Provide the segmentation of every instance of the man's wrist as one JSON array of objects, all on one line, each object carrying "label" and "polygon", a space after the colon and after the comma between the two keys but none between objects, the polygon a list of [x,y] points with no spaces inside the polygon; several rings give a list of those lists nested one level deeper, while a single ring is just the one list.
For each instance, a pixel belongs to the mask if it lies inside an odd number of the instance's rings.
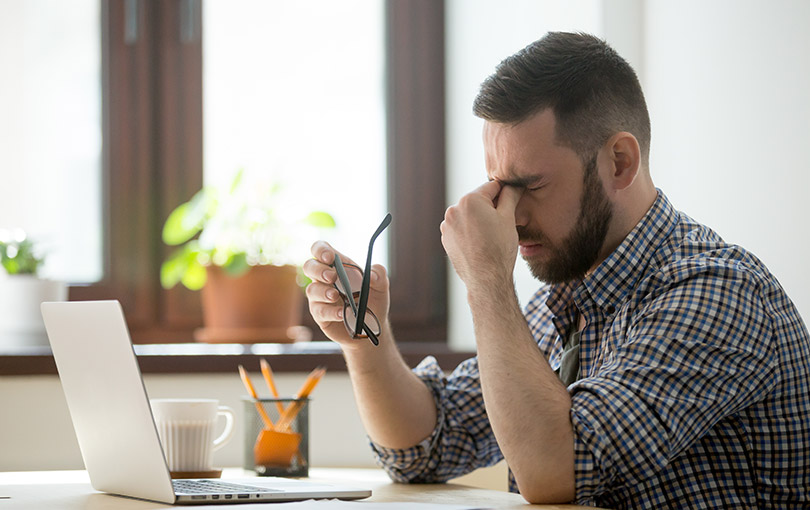
[{"label": "man's wrist", "polygon": [[344,357],[347,363],[347,367],[350,373],[364,374],[381,370],[386,370],[381,360],[387,359],[389,349],[397,350],[390,323],[387,319],[382,326],[380,335],[378,335],[379,341],[379,345],[373,345],[369,339],[365,338],[354,340],[354,344],[341,344]]},{"label": "man's wrist", "polygon": [[493,304],[508,302],[512,300],[517,301],[514,281],[511,276],[507,278],[501,277],[480,278],[467,284],[466,283],[468,303],[473,310],[479,306],[492,307]]}]

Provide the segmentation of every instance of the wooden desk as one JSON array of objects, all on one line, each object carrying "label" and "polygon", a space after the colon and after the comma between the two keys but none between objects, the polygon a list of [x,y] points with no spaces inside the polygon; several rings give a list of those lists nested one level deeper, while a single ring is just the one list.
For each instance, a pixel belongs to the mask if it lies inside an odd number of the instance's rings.
[{"label": "wooden desk", "polygon": [[[178,508],[173,506],[98,493],[91,488],[86,471],[44,471],[40,472],[9,472],[0,474],[0,509],[131,510],[144,510]],[[312,479],[372,488],[372,497],[362,501],[385,502],[407,502],[463,505],[471,507],[521,510],[544,509],[585,509],[586,507],[567,505],[528,505],[520,495],[499,491],[474,488],[452,483],[444,484],[394,484],[381,470],[368,469],[312,468],[310,473]],[[232,508],[236,510],[272,510],[282,503],[255,503],[234,505],[197,505],[190,508]],[[246,477],[242,470],[225,470],[223,478]]]}]

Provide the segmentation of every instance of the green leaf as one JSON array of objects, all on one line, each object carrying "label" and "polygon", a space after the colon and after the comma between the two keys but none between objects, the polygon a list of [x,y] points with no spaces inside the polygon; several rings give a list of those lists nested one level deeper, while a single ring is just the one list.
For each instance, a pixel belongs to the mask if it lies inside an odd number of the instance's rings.
[{"label": "green leaf", "polygon": [[304,289],[312,283],[312,279],[305,275],[301,266],[299,266],[295,269],[297,269],[296,281],[299,287]]},{"label": "green leaf", "polygon": [[201,289],[207,281],[207,275],[205,267],[194,258],[190,263],[181,280],[184,286],[191,290],[195,291]]},{"label": "green leaf", "polygon": [[164,225],[162,233],[162,238],[165,244],[172,246],[176,246],[185,242],[192,238],[199,230],[199,228],[189,229],[185,227],[186,219],[190,207],[190,203],[186,202],[177,207],[171,212]]},{"label": "green leaf", "polygon": [[250,265],[248,263],[246,254],[242,253],[238,253],[231,256],[227,262],[222,267],[227,274],[232,277],[238,277],[245,273],[250,269]]},{"label": "green leaf", "polygon": [[198,192],[187,202],[180,205],[171,212],[164,225],[162,233],[162,239],[167,245],[174,246],[179,245],[189,240],[199,233],[204,225],[210,213],[211,200],[209,196],[208,190],[204,188]]},{"label": "green leaf", "polygon": [[36,275],[40,265],[44,262],[44,258],[37,255],[34,243],[29,239],[23,239],[22,241],[14,242],[0,242],[0,262],[8,274],[25,274]]},{"label": "green leaf", "polygon": [[241,183],[243,176],[244,172],[244,168],[240,168],[235,174],[230,186],[229,195],[233,195],[239,187]]},{"label": "green leaf", "polygon": [[336,225],[334,218],[328,213],[321,211],[316,211],[311,213],[306,217],[304,221],[308,224],[320,228],[334,228]]},{"label": "green leaf", "polygon": [[160,276],[161,286],[166,289],[172,288],[180,282],[188,268],[189,264],[189,260],[186,254],[186,250],[177,250],[161,265]]},{"label": "green leaf", "polygon": [[4,258],[2,262],[4,267],[8,274],[15,275],[13,274],[18,274],[18,264],[16,260],[8,258]]},{"label": "green leaf", "polygon": [[213,192],[208,188],[203,188],[194,195],[188,202],[189,206],[186,217],[184,219],[183,226],[187,229],[201,229],[207,220],[214,211],[215,201],[213,198]]}]

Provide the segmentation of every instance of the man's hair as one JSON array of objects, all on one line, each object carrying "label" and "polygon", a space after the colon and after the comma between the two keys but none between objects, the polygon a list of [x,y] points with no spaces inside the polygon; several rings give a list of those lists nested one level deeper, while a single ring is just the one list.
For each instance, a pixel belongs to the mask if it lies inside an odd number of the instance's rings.
[{"label": "man's hair", "polygon": [[643,93],[637,77],[630,65],[602,40],[591,35],[580,33],[550,32],[544,37],[502,61],[491,76],[485,80],[474,102],[473,109],[475,115],[488,121],[507,124],[517,124],[550,107],[556,118],[556,140],[573,149],[586,162],[614,133],[625,131],[632,133],[639,142],[643,167],[648,168],[650,137],[650,121]]}]

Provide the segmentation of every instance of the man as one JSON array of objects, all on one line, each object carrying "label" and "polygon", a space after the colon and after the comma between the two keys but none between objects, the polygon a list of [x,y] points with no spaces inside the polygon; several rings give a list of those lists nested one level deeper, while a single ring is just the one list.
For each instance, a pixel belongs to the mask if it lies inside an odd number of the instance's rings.
[{"label": "man", "polygon": [[[333,250],[327,243],[317,242],[304,272],[315,281],[308,289],[311,313],[328,337],[342,345],[362,418],[378,458],[394,479],[405,481],[442,481],[505,458],[510,468],[510,486],[531,502],[576,502],[616,508],[801,508],[810,501],[810,339],[799,314],[774,277],[758,259],[673,208],[663,193],[654,187],[649,171],[650,124],[643,94],[633,69],[601,40],[584,34],[551,33],[504,61],[482,86],[473,111],[485,120],[483,133],[488,181],[448,209],[441,227],[443,245],[459,277],[464,281],[474,322],[477,354],[445,378],[431,357],[411,372],[396,351],[388,316],[388,281],[384,267],[374,266],[369,306],[384,323],[379,347],[349,337],[342,322],[342,305],[334,287]],[[518,251],[543,285],[521,312],[511,278]]]}]

